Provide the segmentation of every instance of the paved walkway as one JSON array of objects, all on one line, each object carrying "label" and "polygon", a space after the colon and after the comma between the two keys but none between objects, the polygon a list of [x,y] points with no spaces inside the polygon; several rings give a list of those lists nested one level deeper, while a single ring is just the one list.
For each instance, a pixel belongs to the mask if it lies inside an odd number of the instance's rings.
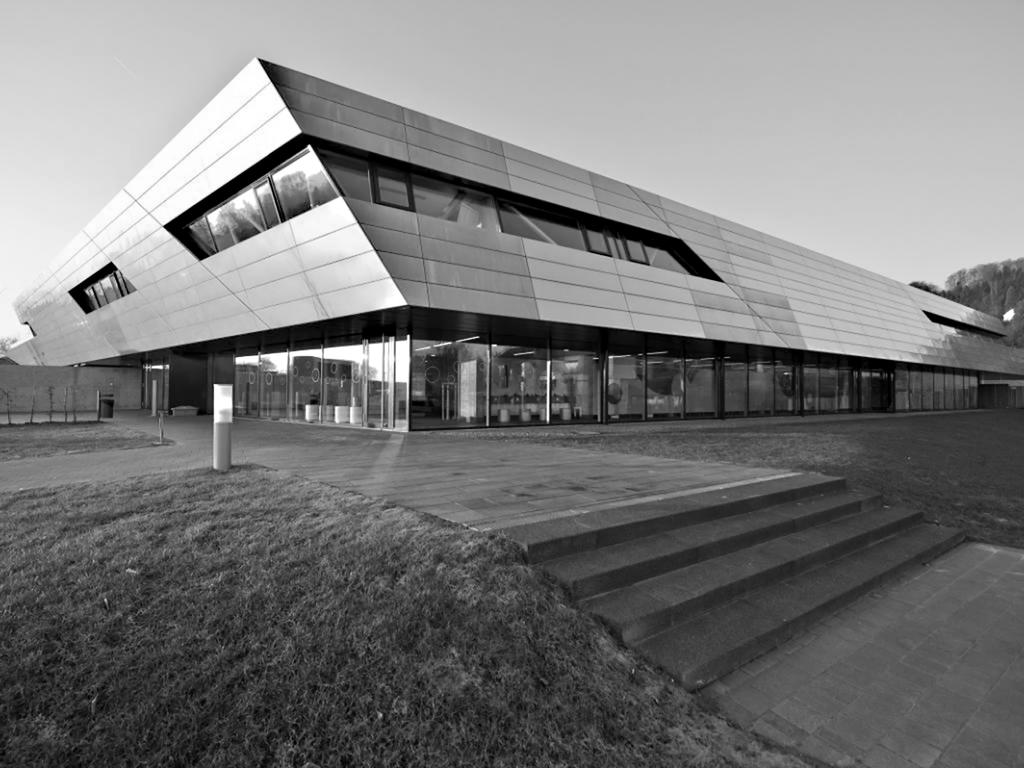
[{"label": "paved walkway", "polygon": [[[531,442],[464,439],[457,434],[399,433],[239,419],[233,425],[233,463],[256,463],[391,501],[452,521],[487,530],[577,514],[631,501],[730,486],[794,474],[777,470],[740,467],[726,464],[672,460],[540,445]],[[175,444],[157,448],[75,454],[0,463],[0,490],[48,486],[58,482],[83,482],[210,466],[213,428],[209,417],[166,418],[166,435]],[[143,414],[119,414],[117,424],[157,435],[156,420]]]},{"label": "paved walkway", "polygon": [[[703,692],[739,722],[772,739],[834,765],[899,766],[903,768],[1012,767],[1024,764],[1024,551],[973,544],[959,548],[905,580],[861,600],[792,643],[749,664]],[[242,420],[234,426],[234,461],[260,464],[379,497],[485,530],[572,514],[644,498],[747,483],[791,473],[546,446],[532,441],[489,441],[456,434],[398,434]],[[205,467],[210,465],[212,428],[209,418],[167,419],[170,446],[0,462],[0,492]],[[155,421],[140,414],[120,414],[117,423],[155,434]]]},{"label": "paved walkway", "polygon": [[963,545],[902,581],[862,599],[789,644],[749,664],[701,692],[736,721],[766,737],[835,765],[861,764],[881,768],[1011,768],[1024,765],[1024,551],[977,544]]}]

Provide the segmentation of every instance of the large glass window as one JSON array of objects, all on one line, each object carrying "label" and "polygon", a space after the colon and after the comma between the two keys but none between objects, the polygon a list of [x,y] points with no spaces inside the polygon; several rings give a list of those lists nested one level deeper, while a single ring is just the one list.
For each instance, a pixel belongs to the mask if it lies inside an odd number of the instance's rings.
[{"label": "large glass window", "polygon": [[793,354],[787,350],[776,350],[775,354],[774,377],[774,414],[790,414],[795,412],[800,396],[798,379]]},{"label": "large glass window", "polygon": [[321,422],[322,374],[322,349],[318,346],[291,351],[290,364],[290,386],[291,396],[290,418],[304,420],[308,422]]},{"label": "large glass window", "polygon": [[597,421],[600,416],[600,356],[596,349],[583,350],[554,346],[551,355],[551,421]]},{"label": "large glass window", "polygon": [[259,395],[260,363],[259,354],[244,356],[237,356],[234,360],[234,414],[240,416],[250,416],[254,417],[259,415]]},{"label": "large glass window", "polygon": [[741,416],[746,415],[747,401],[747,359],[746,348],[742,345],[728,344],[725,349],[723,361],[724,391],[725,402],[724,407],[726,416]]},{"label": "large glass window", "polygon": [[311,152],[307,152],[298,158],[274,173],[271,177],[285,219],[291,218],[322,204],[334,199],[338,196],[317,157]]},{"label": "large glass window", "polygon": [[353,424],[360,427],[363,423],[363,382],[362,378],[363,362],[363,346],[361,341],[354,341],[349,343],[339,340],[330,344],[324,349],[322,373],[324,381],[323,394],[323,418],[325,422],[332,421],[336,424]]},{"label": "large glass window", "polygon": [[546,347],[515,346],[494,344],[492,348],[492,368],[491,391],[496,400],[497,426],[515,423],[548,422],[547,406],[548,388],[548,363]]},{"label": "large glass window", "polygon": [[921,368],[921,396],[922,410],[932,410],[934,407],[934,374],[931,368]]},{"label": "large glass window", "polygon": [[491,195],[483,193],[461,186],[414,174],[412,178],[413,192],[416,212],[425,215],[480,229],[499,231],[498,220],[494,199]]},{"label": "large glass window", "polygon": [[499,204],[501,227],[504,232],[530,239],[542,241],[580,250],[586,250],[582,232],[576,221],[568,217],[520,204],[501,200]]},{"label": "large glass window", "polygon": [[773,376],[773,355],[771,349],[762,347],[750,347],[748,353],[748,382],[749,392],[748,411],[750,415],[770,415],[772,411],[774,391]]},{"label": "large glass window", "polygon": [[480,426],[486,424],[488,352],[488,344],[477,335],[460,340],[414,340],[412,350],[411,405],[415,428]]},{"label": "large glass window", "polygon": [[909,406],[911,410],[918,411],[922,409],[922,370],[915,365],[910,367],[908,379],[909,397]]},{"label": "large glass window", "polygon": [[393,348],[393,338],[387,336],[378,341],[369,342],[366,346],[366,382],[365,423],[367,427],[384,428],[391,428],[393,424],[392,404]]},{"label": "large glass window", "polygon": [[288,352],[262,353],[260,359],[260,369],[262,378],[260,390],[260,415],[266,418],[277,419],[288,418],[288,389],[289,377]]},{"label": "large glass window", "polygon": [[906,365],[896,365],[894,371],[894,406],[896,411],[905,411],[910,410],[909,373]]},{"label": "large glass window", "polygon": [[818,385],[819,389],[818,408],[818,413],[834,413],[837,409],[837,392],[838,380],[836,359],[830,355],[820,355],[818,362]]},{"label": "large glass window", "polygon": [[637,342],[641,349],[629,352],[626,345],[614,345],[610,348],[608,357],[606,393],[608,420],[643,420],[646,397],[644,378],[645,366],[641,339]]},{"label": "large glass window", "polygon": [[837,410],[841,412],[849,412],[855,409],[855,378],[856,372],[852,367],[848,358],[842,357],[838,360],[837,377]]},{"label": "large glass window", "polygon": [[964,409],[966,400],[965,394],[966,392],[966,384],[963,371],[958,369],[955,373],[956,409]]},{"label": "large glass window", "polygon": [[805,353],[802,367],[798,371],[801,381],[801,388],[803,402],[802,407],[804,413],[812,414],[818,412],[819,398],[819,374],[818,357],[813,353]]},{"label": "large glass window", "polygon": [[363,159],[324,150],[318,150],[326,168],[344,196],[366,201],[372,201],[369,163]]},{"label": "large glass window", "polygon": [[716,415],[717,386],[714,343],[706,341],[687,341],[685,348],[685,384],[684,388],[685,410],[687,417],[712,417]]},{"label": "large glass window", "polygon": [[684,405],[685,366],[682,341],[678,339],[655,337],[648,337],[647,368],[646,378],[648,419],[678,419],[683,417]]},{"label": "large glass window", "polygon": [[945,389],[944,408],[950,410],[956,408],[955,392],[956,386],[954,373],[953,369],[946,368],[944,373],[945,381],[944,385]]}]

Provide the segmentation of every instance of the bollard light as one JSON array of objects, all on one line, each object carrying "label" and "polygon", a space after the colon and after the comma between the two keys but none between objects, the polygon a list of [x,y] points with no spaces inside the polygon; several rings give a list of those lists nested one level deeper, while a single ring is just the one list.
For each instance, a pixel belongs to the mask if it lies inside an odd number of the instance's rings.
[{"label": "bollard light", "polygon": [[231,427],[233,411],[233,390],[232,385],[214,385],[213,400],[213,468],[218,471],[229,471],[231,464]]}]

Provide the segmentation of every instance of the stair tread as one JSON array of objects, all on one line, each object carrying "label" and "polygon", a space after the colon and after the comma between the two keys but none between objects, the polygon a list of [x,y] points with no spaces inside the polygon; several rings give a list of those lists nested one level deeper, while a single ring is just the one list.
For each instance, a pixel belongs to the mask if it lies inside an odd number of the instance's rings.
[{"label": "stair tread", "polygon": [[[702,511],[731,504],[752,504],[762,497],[790,493],[807,496],[837,491],[845,486],[844,479],[809,473],[803,473],[722,488],[716,488],[646,501],[626,504],[582,514],[504,528],[503,533],[524,548],[531,561],[538,562],[611,542],[601,541],[602,537],[612,536],[618,531],[638,530],[670,521],[673,527],[687,525],[686,519],[691,517],[693,523],[705,522],[700,517]],[[765,506],[780,502],[768,500]],[[638,535],[648,535],[655,532],[651,530]]]},{"label": "stair tread", "polygon": [[696,559],[701,559],[701,549],[709,549],[723,539],[813,517],[827,510],[849,504],[869,502],[878,498],[877,494],[847,491],[788,502],[749,512],[729,516],[583,552],[574,553],[547,561],[543,565],[544,569],[567,584],[610,571],[692,550]]},{"label": "stair tread", "polygon": [[[784,634],[800,619],[825,608],[862,587],[923,556],[960,540],[962,533],[955,529],[919,523],[869,547],[857,550],[812,569],[754,590],[672,626],[637,643],[638,649],[690,686],[700,687],[718,674],[701,680],[700,669],[774,633]],[[778,643],[765,639],[766,645],[753,655],[767,649]]]},{"label": "stair tread", "polygon": [[669,610],[683,603],[700,599],[705,595],[728,585],[786,565],[793,561],[890,525],[907,525],[920,517],[919,511],[903,508],[883,508],[846,516],[713,558],[695,563],[580,601],[583,608],[600,616],[621,629],[641,616],[637,611],[641,605],[651,613]]}]

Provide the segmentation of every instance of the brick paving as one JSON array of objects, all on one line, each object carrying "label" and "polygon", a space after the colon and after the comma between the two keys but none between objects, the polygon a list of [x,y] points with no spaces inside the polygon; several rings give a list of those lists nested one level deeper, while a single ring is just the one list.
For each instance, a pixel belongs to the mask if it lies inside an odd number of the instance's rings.
[{"label": "brick paving", "polygon": [[701,694],[739,723],[765,737],[833,765],[917,768],[1006,767],[1024,766],[1024,551],[973,543],[959,547],[908,578],[860,600],[792,642],[752,662],[705,689]]},{"label": "brick paving", "polygon": [[[555,447],[517,441],[462,439],[459,434],[399,433],[241,419],[233,424],[233,462],[259,464],[397,503],[484,531],[576,514],[643,499],[680,495],[796,474],[777,470],[742,467],[719,463],[685,461]],[[86,482],[211,466],[212,425],[209,417],[168,417],[165,423],[169,446],[65,455],[0,463],[0,492],[70,482]],[[117,424],[157,435],[156,421],[146,414],[124,412],[116,418]]]}]

